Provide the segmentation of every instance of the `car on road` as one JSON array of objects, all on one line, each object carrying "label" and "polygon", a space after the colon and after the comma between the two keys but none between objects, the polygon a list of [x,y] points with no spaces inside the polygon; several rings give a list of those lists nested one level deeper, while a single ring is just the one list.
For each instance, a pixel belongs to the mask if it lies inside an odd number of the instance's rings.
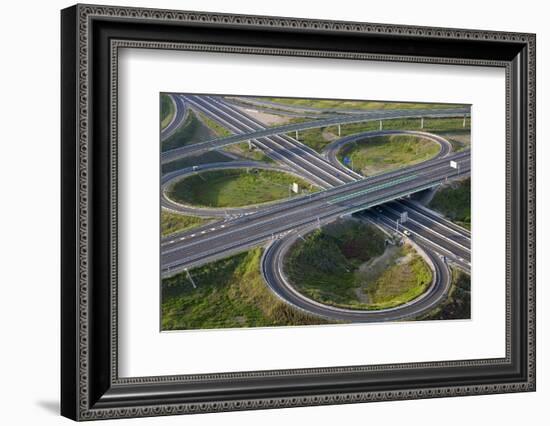
[{"label": "car on road", "polygon": [[404,230],[403,233],[405,236],[410,237],[412,236],[412,233],[408,230]]}]

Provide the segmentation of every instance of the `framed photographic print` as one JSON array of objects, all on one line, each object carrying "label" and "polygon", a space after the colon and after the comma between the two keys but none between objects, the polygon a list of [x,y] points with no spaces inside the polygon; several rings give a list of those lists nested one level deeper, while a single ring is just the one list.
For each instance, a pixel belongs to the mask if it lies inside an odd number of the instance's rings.
[{"label": "framed photographic print", "polygon": [[76,420],[131,417],[527,391],[535,390],[535,35],[527,34],[84,5],[62,10],[62,414]]}]

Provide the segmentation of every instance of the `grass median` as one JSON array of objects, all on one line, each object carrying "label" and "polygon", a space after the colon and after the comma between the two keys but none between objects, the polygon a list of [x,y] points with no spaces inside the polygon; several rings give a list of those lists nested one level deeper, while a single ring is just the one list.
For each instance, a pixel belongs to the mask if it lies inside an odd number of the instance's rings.
[{"label": "grass median", "polygon": [[172,200],[186,204],[214,208],[238,207],[266,203],[297,195],[291,190],[291,185],[297,183],[299,193],[313,192],[318,189],[302,179],[290,174],[278,171],[255,169],[238,169],[207,171],[190,176],[174,183],[168,190],[168,195]]}]

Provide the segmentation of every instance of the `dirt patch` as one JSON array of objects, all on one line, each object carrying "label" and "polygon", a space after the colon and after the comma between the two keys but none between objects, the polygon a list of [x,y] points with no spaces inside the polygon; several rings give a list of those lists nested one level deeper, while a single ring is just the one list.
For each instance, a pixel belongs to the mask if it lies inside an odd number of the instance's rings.
[{"label": "dirt patch", "polygon": [[291,122],[292,117],[282,115],[272,114],[264,112],[254,109],[250,108],[238,107],[240,109],[248,115],[261,122],[265,125],[269,127],[274,126],[278,126],[287,124]]},{"label": "dirt patch", "polygon": [[337,135],[330,131],[329,131],[325,128],[322,132],[322,137],[327,141],[333,141],[339,138]]},{"label": "dirt patch", "polygon": [[394,265],[405,265],[412,261],[414,257],[413,251],[408,251],[403,257],[403,247],[388,245],[382,255],[372,259],[360,265],[356,272],[356,277],[357,281],[361,285],[354,291],[361,302],[368,303],[368,296],[366,291],[369,286],[376,282],[387,269]]},{"label": "dirt patch", "polygon": [[372,259],[360,265],[356,272],[358,278],[361,282],[361,288],[376,280],[385,269],[392,265],[399,256],[400,248],[389,244],[382,255]]},{"label": "dirt patch", "polygon": [[413,258],[413,254],[410,252],[404,256],[399,258],[395,260],[395,264],[401,265],[409,263],[412,259]]},{"label": "dirt patch", "polygon": [[369,303],[369,298],[363,287],[359,287],[355,289],[354,292],[359,302],[367,304]]},{"label": "dirt patch", "polygon": [[248,319],[244,316],[236,316],[235,318],[234,316],[234,321],[240,325],[245,325],[247,320]]}]

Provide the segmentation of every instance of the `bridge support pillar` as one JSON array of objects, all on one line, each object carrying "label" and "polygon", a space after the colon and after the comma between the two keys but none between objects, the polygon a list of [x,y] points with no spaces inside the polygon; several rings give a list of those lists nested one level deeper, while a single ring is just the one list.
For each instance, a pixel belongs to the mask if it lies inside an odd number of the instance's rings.
[{"label": "bridge support pillar", "polygon": [[463,122],[463,128],[467,127],[466,126],[466,115],[464,115]]},{"label": "bridge support pillar", "polygon": [[423,129],[424,129],[424,117],[421,117],[420,128]]},{"label": "bridge support pillar", "polygon": [[338,135],[340,138],[341,134],[341,126],[342,125],[338,124]]},{"label": "bridge support pillar", "polygon": [[299,140],[299,135],[298,130],[296,130],[295,135],[295,139],[298,140]]},{"label": "bridge support pillar", "polygon": [[248,146],[249,150],[252,150],[252,141],[250,140],[248,140]]},{"label": "bridge support pillar", "polygon": [[381,119],[379,122],[379,129],[380,131],[383,130],[383,122]]}]

